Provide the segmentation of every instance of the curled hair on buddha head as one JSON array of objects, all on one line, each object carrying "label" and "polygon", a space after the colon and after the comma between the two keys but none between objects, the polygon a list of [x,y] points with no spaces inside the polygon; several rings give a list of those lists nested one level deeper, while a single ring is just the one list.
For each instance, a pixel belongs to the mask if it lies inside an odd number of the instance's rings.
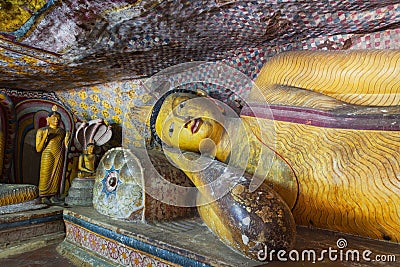
[{"label": "curled hair on buddha head", "polygon": [[61,114],[58,112],[57,111],[57,106],[55,105],[53,105],[51,111],[50,110],[47,116],[48,118],[52,116],[53,115],[59,115],[61,118]]},{"label": "curled hair on buddha head", "polygon": [[153,106],[150,118],[150,125],[151,135],[156,142],[162,146],[165,144],[158,135],[156,131],[156,121],[162,105],[167,97],[172,94],[175,93],[183,93],[192,94],[196,96],[205,96],[207,95],[205,91],[201,90],[193,91],[195,90],[182,89],[176,88],[178,89],[173,89],[168,91],[163,95],[159,98]]}]

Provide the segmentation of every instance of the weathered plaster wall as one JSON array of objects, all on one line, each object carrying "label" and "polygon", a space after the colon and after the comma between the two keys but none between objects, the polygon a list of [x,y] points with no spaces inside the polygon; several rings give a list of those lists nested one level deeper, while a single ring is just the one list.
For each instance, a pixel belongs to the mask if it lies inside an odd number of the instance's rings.
[{"label": "weathered plaster wall", "polygon": [[[142,130],[141,126],[132,124],[131,115],[131,108],[148,104],[153,98],[141,85],[145,80],[133,80],[131,81],[113,82],[91,86],[78,88],[69,90],[57,91],[56,94],[79,120],[88,121],[93,119],[102,118],[109,124],[115,128],[114,134],[123,134],[123,142],[126,144],[135,144],[137,147],[142,145],[136,141],[143,141]],[[116,142],[113,146],[121,145]],[[114,138],[114,140],[119,138]]]},{"label": "weathered plaster wall", "polygon": [[116,133],[112,146],[123,145],[142,146],[148,135],[143,117],[139,121],[132,116],[132,109],[152,104],[159,96],[151,86],[144,86],[146,77],[179,63],[191,64],[199,60],[222,63],[233,68],[222,73],[218,81],[209,81],[215,68],[211,67],[175,75],[171,79],[171,88],[186,82],[186,87],[200,87],[207,90],[212,96],[222,100],[236,110],[240,109],[251,87],[251,80],[255,79],[264,63],[272,56],[285,51],[306,49],[311,50],[386,49],[400,49],[400,1],[361,1],[357,0],[335,1],[175,1],[85,1],[27,1],[23,4],[9,0],[13,5],[1,6],[0,18],[4,19],[0,27],[0,88],[6,90],[16,89],[26,98],[32,98],[33,92],[54,91],[56,99],[70,110],[77,121],[101,118],[113,125]]},{"label": "weathered plaster wall", "polygon": [[[83,0],[73,1],[48,0],[44,6],[42,1],[27,1],[23,4],[18,1],[9,1],[1,9],[0,16],[4,25],[0,29],[0,73],[5,74],[0,80],[0,87],[40,90],[61,90],[75,88],[98,83],[149,76],[171,66],[181,63],[203,60],[208,61],[233,61],[231,66],[238,66],[240,70],[254,78],[262,64],[271,56],[282,51],[304,49],[349,49],[358,47],[359,42],[371,43],[369,48],[393,48],[393,41],[398,39],[398,30],[400,22],[400,1],[388,0],[384,1],[336,0],[322,1],[266,0],[248,1],[208,1],[204,0],[188,1],[149,0],[137,1],[118,0],[90,1]],[[30,10],[30,16],[21,10]],[[29,17],[23,26],[22,21]],[[12,31],[15,27],[19,27],[16,31]]]}]

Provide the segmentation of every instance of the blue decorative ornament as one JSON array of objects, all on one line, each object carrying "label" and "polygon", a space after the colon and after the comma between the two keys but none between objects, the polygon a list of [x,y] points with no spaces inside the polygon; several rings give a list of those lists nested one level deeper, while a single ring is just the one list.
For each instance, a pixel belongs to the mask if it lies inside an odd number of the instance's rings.
[{"label": "blue decorative ornament", "polygon": [[106,169],[106,173],[102,181],[103,186],[101,191],[105,193],[107,197],[112,194],[116,195],[116,190],[118,186],[122,183],[119,178],[119,174],[120,170],[115,168],[113,164],[112,167],[110,169]]}]

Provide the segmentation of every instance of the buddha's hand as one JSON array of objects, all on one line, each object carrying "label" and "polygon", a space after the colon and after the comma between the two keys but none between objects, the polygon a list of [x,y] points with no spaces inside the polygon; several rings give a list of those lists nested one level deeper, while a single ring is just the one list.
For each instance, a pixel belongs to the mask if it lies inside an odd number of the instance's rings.
[{"label": "buddha's hand", "polygon": [[44,128],[43,134],[43,138],[47,138],[49,134],[49,130],[47,127],[45,130]]},{"label": "buddha's hand", "polygon": [[71,137],[71,132],[70,131],[66,131],[65,138],[65,146],[67,147],[70,141]]},{"label": "buddha's hand", "polygon": [[47,127],[45,130],[44,128],[43,134],[41,138],[43,141],[44,139],[44,145],[47,145],[47,143],[51,138],[51,133],[50,135],[49,130]]}]

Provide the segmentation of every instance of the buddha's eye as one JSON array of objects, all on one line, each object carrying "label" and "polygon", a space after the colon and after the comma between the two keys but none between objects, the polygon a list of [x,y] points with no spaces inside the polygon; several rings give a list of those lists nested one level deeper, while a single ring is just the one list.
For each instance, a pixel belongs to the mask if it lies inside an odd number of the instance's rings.
[{"label": "buddha's eye", "polygon": [[168,133],[169,131],[169,135],[171,138],[174,130],[174,122],[172,122],[169,127]]},{"label": "buddha's eye", "polygon": [[186,101],[183,102],[182,102],[178,105],[177,110],[178,108],[178,114],[180,112],[182,108],[186,105]]}]

